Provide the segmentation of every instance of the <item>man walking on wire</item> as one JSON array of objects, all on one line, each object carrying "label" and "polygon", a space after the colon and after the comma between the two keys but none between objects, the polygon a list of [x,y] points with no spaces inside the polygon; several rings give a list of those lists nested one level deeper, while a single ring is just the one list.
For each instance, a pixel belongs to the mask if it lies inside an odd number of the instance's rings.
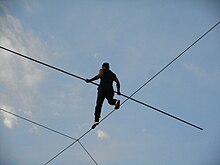
[{"label": "man walking on wire", "polygon": [[103,63],[102,67],[103,68],[99,70],[99,74],[94,77],[90,79],[88,79],[84,80],[88,83],[93,81],[96,80],[100,79],[100,83],[98,89],[96,105],[95,110],[95,120],[93,125],[92,128],[93,130],[99,123],[99,119],[101,115],[101,109],[105,98],[107,99],[109,104],[111,105],[115,105],[115,109],[119,109],[120,105],[120,100],[113,99],[114,94],[113,83],[115,80],[117,89],[117,94],[120,95],[120,83],[116,75],[116,74],[111,71],[108,63]]}]

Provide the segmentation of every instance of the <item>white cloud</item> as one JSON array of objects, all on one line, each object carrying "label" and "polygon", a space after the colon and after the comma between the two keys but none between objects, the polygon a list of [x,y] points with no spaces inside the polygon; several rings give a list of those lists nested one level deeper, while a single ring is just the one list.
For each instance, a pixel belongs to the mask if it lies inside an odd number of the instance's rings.
[{"label": "white cloud", "polygon": [[206,72],[201,68],[193,64],[189,63],[184,63],[184,66],[186,69],[187,70],[191,73],[198,77],[204,77],[206,74]]},{"label": "white cloud", "polygon": [[53,115],[58,116],[61,114],[58,112],[54,112]]},{"label": "white cloud", "polygon": [[103,140],[103,139],[107,139],[108,137],[108,135],[105,131],[101,130],[97,130],[97,137]]},{"label": "white cloud", "polygon": [[[8,128],[13,128],[16,123],[17,125],[17,118],[14,116],[5,112],[2,112],[3,120],[4,125]],[[10,112],[14,113],[14,112],[13,108],[8,106],[2,105],[0,107],[5,110]]]},{"label": "white cloud", "polygon": [[[35,64],[34,63],[23,58],[18,57],[6,51],[0,49],[0,85],[0,97],[4,103],[10,105],[15,106],[19,106],[24,109],[31,109],[33,102],[33,98],[36,98],[37,92],[40,86],[45,79],[45,73],[42,71],[40,66]],[[0,45],[24,54],[37,59],[45,61],[47,54],[45,43],[41,42],[39,38],[30,30],[25,29],[20,21],[12,16],[8,14],[4,16],[0,17]],[[28,115],[32,114],[28,111]]]},{"label": "white cloud", "polygon": [[94,58],[97,58],[101,56],[101,53],[97,52],[94,54]]},{"label": "white cloud", "polygon": [[28,110],[24,110],[23,113],[28,116],[32,117],[33,116],[32,111]]},{"label": "white cloud", "polygon": [[29,130],[30,133],[34,134],[39,135],[40,133],[39,127],[38,127],[35,125],[33,125]]},{"label": "white cloud", "polygon": [[[2,58],[1,62],[1,66],[0,79],[7,85],[11,87],[15,87],[19,83],[32,88],[35,87],[42,82],[43,78],[43,72],[31,62],[24,59],[18,58],[13,55],[12,54],[2,50],[1,54]],[[33,35],[34,34],[30,31],[25,31],[21,24],[18,20],[13,17],[9,15],[7,15],[6,19],[4,19],[0,18],[0,21],[2,26],[0,30],[1,35],[0,38],[0,44],[3,46],[8,48],[25,54],[29,54],[32,56],[38,56],[38,54],[46,54],[40,51],[45,47],[43,45],[37,37]]]}]

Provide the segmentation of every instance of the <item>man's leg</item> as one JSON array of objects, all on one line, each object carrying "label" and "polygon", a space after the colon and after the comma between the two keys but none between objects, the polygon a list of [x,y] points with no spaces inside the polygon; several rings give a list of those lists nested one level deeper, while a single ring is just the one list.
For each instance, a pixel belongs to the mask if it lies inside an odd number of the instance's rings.
[{"label": "man's leg", "polygon": [[94,113],[95,117],[95,120],[93,126],[92,124],[92,129],[94,129],[99,123],[99,117],[100,119],[102,105],[105,98],[104,91],[101,89],[98,90],[96,105],[95,110],[95,115]]},{"label": "man's leg", "polygon": [[114,93],[113,89],[108,89],[106,93],[106,97],[108,101],[109,104],[111,105],[115,105],[115,102],[118,100],[114,99],[113,100]]},{"label": "man's leg", "polygon": [[114,94],[114,90],[109,90],[107,93],[106,99],[107,98],[109,104],[111,105],[115,105],[115,109],[119,109],[120,105],[120,100],[113,99]]},{"label": "man's leg", "polygon": [[99,122],[99,119],[101,114],[101,110],[105,97],[103,90],[104,89],[99,89],[98,91],[96,104],[95,111],[95,115],[94,113],[95,117],[95,122]]}]

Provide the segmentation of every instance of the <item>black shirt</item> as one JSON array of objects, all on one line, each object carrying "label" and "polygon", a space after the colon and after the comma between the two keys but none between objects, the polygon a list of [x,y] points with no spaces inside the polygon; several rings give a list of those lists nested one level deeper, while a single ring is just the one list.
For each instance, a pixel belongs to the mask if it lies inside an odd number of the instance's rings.
[{"label": "black shirt", "polygon": [[101,79],[100,83],[100,87],[109,87],[114,88],[112,86],[113,82],[116,78],[115,72],[114,74],[111,70],[103,69],[103,74],[100,79]]}]

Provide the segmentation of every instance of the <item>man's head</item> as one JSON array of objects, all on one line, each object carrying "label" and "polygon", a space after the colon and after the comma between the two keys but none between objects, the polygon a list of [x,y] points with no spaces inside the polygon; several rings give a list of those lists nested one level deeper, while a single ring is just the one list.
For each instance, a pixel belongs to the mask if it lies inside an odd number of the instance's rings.
[{"label": "man's head", "polygon": [[105,69],[109,70],[109,67],[110,69],[109,63],[103,63],[102,68]]}]

